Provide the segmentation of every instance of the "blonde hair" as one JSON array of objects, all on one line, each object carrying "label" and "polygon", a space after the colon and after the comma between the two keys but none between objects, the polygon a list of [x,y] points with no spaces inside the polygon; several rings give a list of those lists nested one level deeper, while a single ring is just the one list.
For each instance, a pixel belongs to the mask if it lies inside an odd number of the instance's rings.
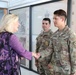
[{"label": "blonde hair", "polygon": [[19,19],[17,15],[13,14],[7,14],[3,16],[1,21],[0,24],[0,34],[2,32],[9,31],[7,32],[12,32],[13,33],[14,32],[12,28],[14,22],[18,20]]}]

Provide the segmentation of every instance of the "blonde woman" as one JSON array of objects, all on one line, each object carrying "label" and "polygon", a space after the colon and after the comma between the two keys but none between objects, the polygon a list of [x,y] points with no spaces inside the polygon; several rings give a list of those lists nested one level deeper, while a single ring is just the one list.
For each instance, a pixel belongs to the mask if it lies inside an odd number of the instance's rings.
[{"label": "blonde woman", "polygon": [[12,14],[8,14],[4,16],[1,21],[0,26],[1,26],[0,29],[0,39],[1,37],[4,41],[4,43],[1,51],[0,52],[0,75],[19,75],[19,71],[18,64],[19,57],[23,57],[29,60],[33,59],[32,58],[32,56],[37,57],[37,56],[34,52],[30,52],[25,49],[24,48],[20,42],[18,38],[14,33],[18,31],[19,23],[18,19],[19,19],[17,15]]}]

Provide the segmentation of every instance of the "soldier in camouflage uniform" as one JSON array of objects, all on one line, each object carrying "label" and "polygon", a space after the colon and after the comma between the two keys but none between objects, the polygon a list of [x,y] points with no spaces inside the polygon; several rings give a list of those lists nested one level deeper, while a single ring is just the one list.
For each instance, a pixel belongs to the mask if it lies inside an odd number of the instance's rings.
[{"label": "soldier in camouflage uniform", "polygon": [[[40,33],[36,39],[37,40],[36,47],[36,53],[42,51],[40,50],[44,50],[49,46],[50,38],[53,33],[50,28],[50,24],[51,22],[49,18],[45,18],[42,20],[42,24],[43,32]],[[37,69],[40,75],[50,75],[50,71],[47,66],[47,62],[45,65],[42,65],[42,64],[38,62],[38,61],[37,59],[35,63],[37,67]],[[43,62],[45,62],[44,60]]]},{"label": "soldier in camouflage uniform", "polygon": [[[40,52],[40,56],[41,55],[39,59],[39,62],[41,62],[45,60],[45,59],[48,60],[46,59],[50,60],[50,65],[49,63],[50,67],[50,70],[51,74],[49,75],[76,75],[76,34],[67,26],[66,25],[66,16],[67,18],[66,13],[64,10],[60,9],[58,11],[57,9],[54,13],[54,18],[53,16],[54,24],[58,29],[53,35],[51,38],[50,43],[48,47],[45,51]],[[50,59],[48,59],[49,57],[50,55]]]}]

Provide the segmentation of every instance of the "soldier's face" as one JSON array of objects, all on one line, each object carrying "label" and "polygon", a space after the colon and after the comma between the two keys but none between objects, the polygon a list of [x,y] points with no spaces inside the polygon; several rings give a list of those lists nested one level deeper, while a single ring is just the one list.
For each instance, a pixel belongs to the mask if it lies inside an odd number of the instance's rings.
[{"label": "soldier's face", "polygon": [[54,15],[53,19],[54,25],[54,26],[59,28],[62,24],[63,22],[63,20],[61,16]]},{"label": "soldier's face", "polygon": [[42,27],[45,32],[49,30],[50,28],[50,26],[49,21],[47,21],[43,20],[42,23]]}]

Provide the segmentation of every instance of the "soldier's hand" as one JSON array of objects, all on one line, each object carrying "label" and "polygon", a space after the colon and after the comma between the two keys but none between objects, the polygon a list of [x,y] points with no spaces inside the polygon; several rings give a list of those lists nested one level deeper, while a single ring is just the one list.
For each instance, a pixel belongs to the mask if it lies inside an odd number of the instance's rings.
[{"label": "soldier's hand", "polygon": [[73,74],[76,75],[76,72]]},{"label": "soldier's hand", "polygon": [[76,75],[76,71],[74,74],[70,74],[72,75]]},{"label": "soldier's hand", "polygon": [[49,64],[48,63],[48,68],[51,69],[51,65]]}]

